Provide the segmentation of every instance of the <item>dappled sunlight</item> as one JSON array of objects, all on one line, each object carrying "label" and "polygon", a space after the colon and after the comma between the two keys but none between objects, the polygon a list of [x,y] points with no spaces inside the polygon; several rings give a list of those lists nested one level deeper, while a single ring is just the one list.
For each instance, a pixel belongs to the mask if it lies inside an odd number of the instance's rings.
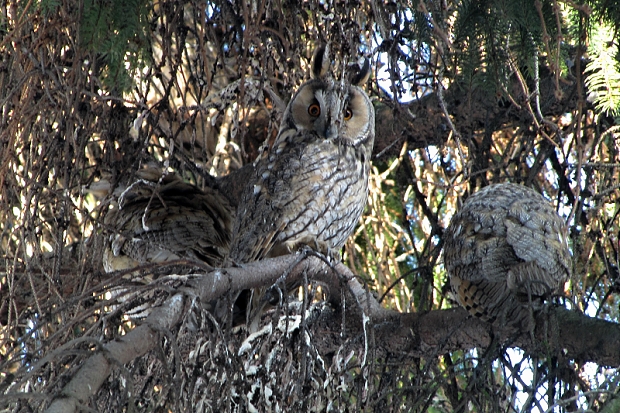
[{"label": "dappled sunlight", "polygon": [[[144,318],[181,292],[185,300],[173,324],[155,327],[132,348],[139,350],[125,363],[112,362],[94,392],[78,402],[98,411],[295,411],[549,412],[603,411],[618,396],[619,365],[600,366],[596,345],[571,358],[566,355],[582,338],[556,325],[537,325],[537,330],[506,334],[459,312],[443,260],[446,227],[469,196],[492,183],[511,182],[533,188],[548,200],[569,229],[572,275],[562,293],[549,297],[543,315],[560,307],[616,327],[620,320],[620,140],[617,57],[620,11],[606,5],[545,2],[449,2],[202,2],[174,0],[153,3],[85,2],[68,1],[5,3],[0,40],[0,255],[0,411],[44,411],[95,354],[106,354],[126,336],[151,328]],[[166,221],[179,198],[192,205],[203,196],[230,215],[245,213],[243,190],[255,191],[251,165],[275,141],[287,102],[311,74],[313,49],[326,42],[337,82],[367,57],[373,74],[364,87],[375,109],[375,147],[370,160],[368,200],[362,216],[341,251],[329,251],[311,240],[290,250],[297,265],[313,258],[326,266],[319,272],[301,271],[296,284],[286,285],[293,266],[275,275],[254,326],[236,298],[256,287],[253,272],[243,288],[226,290],[212,301],[201,300],[199,279],[244,284],[229,274],[247,271],[246,263],[228,262],[228,232],[219,250],[205,241],[201,232],[178,236],[190,244],[168,261],[121,262],[114,273],[103,267],[120,254],[111,244],[135,247],[143,234]],[[145,202],[131,223],[119,230],[109,219],[125,207],[120,198]],[[182,208],[165,230],[181,233],[191,216]],[[461,322],[422,330],[425,315]],[[183,184],[163,193],[165,180],[174,178]],[[219,224],[213,212],[200,207],[213,227]],[[164,235],[149,247],[169,248]],[[554,339],[572,337],[564,352]],[[601,342],[608,338],[600,331],[589,331]],[[156,204],[162,214],[149,216]]]}]

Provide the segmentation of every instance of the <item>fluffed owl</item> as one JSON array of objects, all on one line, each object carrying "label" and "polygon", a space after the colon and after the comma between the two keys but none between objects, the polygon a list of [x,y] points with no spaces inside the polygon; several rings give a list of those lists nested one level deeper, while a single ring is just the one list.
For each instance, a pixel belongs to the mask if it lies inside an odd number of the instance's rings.
[{"label": "fluffed owl", "polygon": [[[370,66],[367,59],[362,69],[352,72],[350,79],[335,80],[329,73],[331,64],[328,47],[319,47],[315,53],[311,67],[311,79],[301,85],[285,109],[278,134],[273,144],[261,153],[255,162],[255,171],[241,198],[234,227],[229,259],[232,263],[240,264],[281,255],[307,247],[334,258],[339,257],[339,250],[354,230],[367,202],[370,159],[374,142],[374,109],[369,98],[360,87],[369,78]],[[249,331],[254,330],[264,303],[263,290],[259,289],[250,298],[244,293],[245,299],[237,301],[237,307],[242,308],[250,319]]]},{"label": "fluffed owl", "polygon": [[203,190],[182,180],[178,175],[171,173],[163,175],[159,169],[149,168],[136,173],[139,179],[125,188],[118,198],[118,208],[110,211],[105,217],[105,226],[111,234],[109,243],[104,253],[104,267],[106,271],[124,270],[141,264],[161,262],[184,258],[216,266],[220,265],[228,252],[234,219],[234,209],[220,191],[215,188],[207,187]]},{"label": "fluffed owl", "polygon": [[339,250],[353,231],[367,202],[370,161],[374,140],[374,110],[370,99],[360,87],[368,78],[370,67],[367,60],[363,68],[352,75],[350,80],[335,81],[329,73],[330,63],[328,49],[322,46],[315,53],[311,69],[312,79],[302,84],[289,103],[284,113],[279,132],[272,146],[261,153],[255,163],[255,174],[243,195],[234,228],[230,256],[232,262],[239,264],[293,252],[304,246],[337,257]]},{"label": "fluffed owl", "polygon": [[544,300],[553,294],[559,293],[571,274],[571,257],[568,246],[566,225],[546,199],[532,189],[512,183],[489,185],[470,196],[452,220],[445,234],[444,263],[450,278],[451,288],[459,303],[471,314],[491,323],[527,328],[531,327],[532,312],[540,309]]}]

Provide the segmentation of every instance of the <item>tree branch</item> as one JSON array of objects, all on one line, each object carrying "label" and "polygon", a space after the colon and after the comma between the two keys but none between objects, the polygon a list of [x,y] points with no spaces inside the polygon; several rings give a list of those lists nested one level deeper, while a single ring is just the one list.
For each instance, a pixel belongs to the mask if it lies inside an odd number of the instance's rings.
[{"label": "tree branch", "polygon": [[[313,256],[304,258],[301,254],[294,254],[253,263],[241,268],[231,268],[216,270],[214,276],[199,277],[195,289],[202,300],[212,300],[227,292],[273,284],[283,274],[287,274],[287,281],[302,280],[304,273],[327,286],[330,292],[330,301],[335,309],[340,309],[341,291],[351,304],[346,305],[346,317],[349,334],[360,333],[355,328],[361,328],[364,315],[374,324],[377,345],[386,352],[409,352],[413,356],[441,354],[447,351],[462,350],[490,346],[493,337],[498,337],[504,345],[518,347],[530,353],[540,355],[551,355],[612,366],[620,366],[620,325],[555,306],[551,306],[536,316],[536,328],[532,339],[530,332],[494,331],[492,326],[470,316],[461,308],[431,311],[425,314],[404,314],[382,308],[372,295],[358,281],[356,276],[341,262],[331,268],[322,260]],[[342,314],[335,312],[320,321],[320,328],[340,336],[340,331],[332,326],[338,326]]]},{"label": "tree branch", "polygon": [[86,404],[89,398],[97,392],[110,373],[115,364],[123,365],[145,354],[156,346],[160,329],[169,329],[180,321],[183,305],[183,297],[179,293],[168,299],[161,307],[155,308],[147,318],[144,324],[137,327],[122,338],[109,343],[86,361],[68,384],[64,387],[59,396],[54,399],[46,411],[48,413],[65,413],[77,411],[79,406]]},{"label": "tree branch", "polygon": [[[268,259],[238,267],[215,269],[198,277],[193,277],[179,292],[198,297],[205,302],[211,302],[229,293],[273,284],[286,277],[287,282],[309,278],[322,282],[330,294],[330,302],[335,311],[327,312],[310,327],[320,333],[321,340],[315,343],[318,350],[325,354],[333,351],[332,344],[341,342],[343,334],[340,327],[344,308],[348,337],[363,333],[364,324],[373,326],[376,356],[390,353],[409,354],[413,357],[438,355],[450,351],[490,346],[495,335],[505,345],[519,347],[532,354],[549,355],[612,366],[620,366],[620,325],[603,320],[591,318],[577,312],[558,307],[551,307],[536,316],[536,328],[532,336],[529,332],[514,333],[493,331],[492,326],[470,316],[462,309],[437,310],[422,314],[404,314],[382,308],[372,295],[358,281],[357,277],[342,263],[331,265],[321,258],[300,253]],[[159,331],[173,328],[181,319],[184,301],[181,294],[174,294],[160,307],[153,310],[144,323],[120,339],[111,342],[85,362],[73,379],[65,387],[48,408],[47,412],[73,412],[97,392],[115,364],[123,365],[153,349],[158,341]],[[348,304],[342,306],[342,297]]]}]

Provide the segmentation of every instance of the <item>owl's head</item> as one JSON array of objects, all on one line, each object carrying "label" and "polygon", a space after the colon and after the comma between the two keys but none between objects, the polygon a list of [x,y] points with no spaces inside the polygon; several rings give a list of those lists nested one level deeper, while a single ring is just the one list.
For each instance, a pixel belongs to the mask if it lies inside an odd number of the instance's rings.
[{"label": "owl's head", "polygon": [[359,87],[367,81],[370,74],[370,64],[366,58],[362,68],[357,68],[345,79],[336,82],[330,74],[331,62],[327,45],[318,48],[314,55],[311,70],[312,79],[302,84],[291,100],[284,114],[281,131],[290,128],[314,132],[320,138],[337,141],[345,145],[372,145],[374,140],[374,109],[368,95]]}]

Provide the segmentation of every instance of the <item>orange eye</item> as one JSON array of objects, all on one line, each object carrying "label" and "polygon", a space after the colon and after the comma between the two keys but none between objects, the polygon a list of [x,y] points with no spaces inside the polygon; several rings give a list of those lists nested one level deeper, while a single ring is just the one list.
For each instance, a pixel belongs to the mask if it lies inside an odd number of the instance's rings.
[{"label": "orange eye", "polygon": [[320,115],[321,111],[320,106],[317,104],[313,104],[308,107],[308,114],[313,117],[317,117]]},{"label": "orange eye", "polygon": [[347,121],[351,119],[353,114],[351,109],[350,108],[346,108],[344,112],[344,120]]}]

